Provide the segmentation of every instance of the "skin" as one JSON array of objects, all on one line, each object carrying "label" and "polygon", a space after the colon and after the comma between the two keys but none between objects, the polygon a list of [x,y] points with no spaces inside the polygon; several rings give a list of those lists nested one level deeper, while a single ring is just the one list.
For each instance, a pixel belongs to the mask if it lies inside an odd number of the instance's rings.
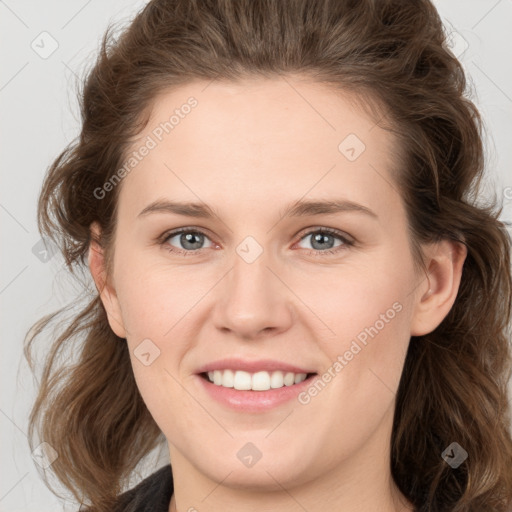
[{"label": "skin", "polygon": [[[157,97],[149,122],[132,149],[193,95],[199,103],[121,182],[112,275],[107,276],[101,247],[92,242],[88,262],[114,332],[128,342],[135,379],[146,405],[168,441],[176,490],[168,510],[303,511],[341,510],[350,512],[414,510],[390,478],[389,453],[395,398],[410,337],[434,331],[454,304],[466,253],[464,247],[447,240],[423,247],[429,275],[415,272],[409,244],[405,211],[392,177],[396,141],[344,95],[299,77],[283,79],[254,79],[233,83],[193,82]],[[326,372],[366,327],[372,326],[397,301],[402,308],[306,406],[294,399],[264,413],[241,413],[213,401],[201,387],[195,374],[199,366],[230,355],[248,359],[271,358]],[[300,199],[347,199],[370,208],[378,218],[354,211],[281,219],[285,206]],[[167,199],[208,203],[219,216],[212,219],[192,218],[166,212],[137,216],[151,201]],[[199,251],[181,243],[178,235],[159,245],[157,239],[169,230],[193,226],[207,233]],[[356,243],[347,246],[335,235],[327,241],[337,254],[325,254],[312,239],[316,228],[333,228]],[[350,161],[337,149],[341,141],[352,132],[367,146],[355,161]],[[252,236],[264,252],[249,265],[235,250],[247,236]],[[135,348],[148,337],[161,353],[148,367],[134,355]],[[249,441],[259,449],[263,457],[250,469],[240,462],[236,453]],[[186,256],[169,252],[168,248],[190,252]],[[90,227],[99,234],[98,224]]]}]

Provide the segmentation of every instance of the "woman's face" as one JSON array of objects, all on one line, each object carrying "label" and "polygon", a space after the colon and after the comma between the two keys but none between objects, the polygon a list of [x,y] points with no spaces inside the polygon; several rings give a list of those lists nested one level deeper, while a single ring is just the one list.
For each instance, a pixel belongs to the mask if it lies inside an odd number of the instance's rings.
[{"label": "woman's face", "polygon": [[[408,240],[405,210],[393,181],[395,141],[343,96],[322,86],[290,79],[284,80],[249,80],[238,83],[192,83],[159,97],[146,128],[132,148],[136,153],[121,183],[110,296],[104,299],[113,331],[127,339],[135,378],[146,405],[168,440],[173,463],[188,465],[207,477],[234,487],[276,489],[277,482],[286,489],[331,474],[356,479],[359,470],[388,471],[387,457],[396,394],[410,337],[416,329],[416,305],[429,286],[424,275],[415,274]],[[211,383],[199,374],[212,370],[217,383]],[[317,375],[297,384],[285,385],[302,379],[304,373]]]}]

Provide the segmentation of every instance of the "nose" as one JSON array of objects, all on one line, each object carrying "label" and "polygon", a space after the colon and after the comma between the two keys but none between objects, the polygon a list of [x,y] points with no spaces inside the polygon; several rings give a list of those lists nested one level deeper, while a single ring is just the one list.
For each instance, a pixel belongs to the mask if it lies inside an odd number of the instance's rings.
[{"label": "nose", "polygon": [[238,339],[250,340],[277,334],[286,331],[292,325],[293,315],[292,291],[286,286],[285,281],[279,274],[279,266],[269,261],[268,254],[264,250],[253,262],[241,252],[234,254],[232,268],[219,284],[214,312],[214,323],[217,329],[226,333],[230,333]]}]

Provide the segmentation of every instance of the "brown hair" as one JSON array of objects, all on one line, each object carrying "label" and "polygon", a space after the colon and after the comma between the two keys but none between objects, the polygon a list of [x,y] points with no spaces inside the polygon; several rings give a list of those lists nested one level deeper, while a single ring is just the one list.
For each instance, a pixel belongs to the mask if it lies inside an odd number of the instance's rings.
[{"label": "brown hair", "polygon": [[[102,229],[101,243],[110,269],[119,185],[100,201],[93,194],[122,166],[129,143],[147,124],[153,99],[162,92],[194,80],[230,79],[305,75],[380,106],[388,126],[398,137],[402,165],[395,179],[406,206],[415,264],[424,268],[419,243],[446,238],[464,243],[468,252],[456,301],[443,322],[432,333],[411,339],[397,395],[392,437],[391,473],[400,491],[421,511],[507,511],[512,502],[512,446],[507,388],[512,361],[508,343],[511,309],[510,239],[495,201],[477,205],[484,168],[481,119],[475,105],[465,97],[467,86],[463,68],[447,47],[440,17],[429,0],[152,0],[116,40],[107,28],[98,59],[85,81],[80,96],[83,131],[48,168],[37,207],[40,233],[59,244],[70,272],[83,267],[91,239],[90,224],[97,220]],[[54,341],[44,363],[39,390],[30,418],[31,447],[35,431],[60,454],[50,468],[79,501],[89,501],[99,511],[108,510],[138,463],[164,439],[141,398],[133,376],[127,345],[110,329],[104,308],[95,290],[79,314],[75,313]],[[440,455],[454,440],[468,452],[470,458],[453,470]],[[32,342],[63,310],[41,319],[26,339],[25,354],[33,369]],[[62,354],[75,354],[71,363]]]}]

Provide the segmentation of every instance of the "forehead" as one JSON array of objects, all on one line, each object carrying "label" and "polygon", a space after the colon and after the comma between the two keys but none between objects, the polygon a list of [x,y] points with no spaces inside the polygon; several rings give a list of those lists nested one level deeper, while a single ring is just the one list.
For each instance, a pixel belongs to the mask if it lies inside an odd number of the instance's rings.
[{"label": "forehead", "polygon": [[393,167],[396,144],[391,134],[377,126],[375,120],[359,108],[353,96],[314,82],[286,77],[273,79],[249,79],[236,82],[193,82],[162,93],[155,98],[148,123],[131,146],[127,159],[132,152],[138,153],[122,182],[120,205],[132,217],[151,201],[165,197],[196,201],[211,199],[217,207],[227,206],[243,199],[244,206],[256,214],[262,205],[279,207],[308,194],[319,198],[334,193],[382,208],[393,193],[390,172]]}]

